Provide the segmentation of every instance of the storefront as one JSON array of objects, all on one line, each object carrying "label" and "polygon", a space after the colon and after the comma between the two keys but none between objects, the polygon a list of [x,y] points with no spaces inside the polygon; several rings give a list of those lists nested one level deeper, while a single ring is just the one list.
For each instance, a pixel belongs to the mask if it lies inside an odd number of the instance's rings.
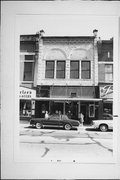
[{"label": "storefront", "polygon": [[20,109],[20,119],[29,119],[31,116],[31,99],[36,97],[36,91],[32,89],[24,87],[20,87],[19,92],[20,107],[19,105]]},{"label": "storefront", "polygon": [[43,117],[45,116],[45,112],[48,111],[50,115],[51,114],[55,114],[59,113],[66,114],[69,118],[78,120],[79,118],[79,113],[82,112],[84,116],[84,124],[90,124],[93,119],[98,119],[99,113],[99,103],[101,100],[102,99],[92,98],[91,99],[85,98],[48,98],[42,97],[40,98],[36,98],[32,100],[33,105],[32,108],[32,116],[36,117],[37,118]]},{"label": "storefront", "polygon": [[113,114],[113,85],[101,85],[99,86],[100,92],[100,98],[102,99],[103,105],[103,113]]},{"label": "storefront", "polygon": [[36,98],[32,99],[32,116],[38,118],[42,117],[41,118],[45,116],[45,112],[47,111],[50,113],[48,114],[53,114],[60,113],[68,115],[69,118],[78,120],[79,119],[79,115],[81,112],[84,116],[84,123],[86,124],[90,124],[92,120],[96,119],[100,119],[99,118],[101,111],[99,110],[101,106],[101,103],[102,99],[99,99],[99,90],[97,86],[38,86],[36,90]]}]

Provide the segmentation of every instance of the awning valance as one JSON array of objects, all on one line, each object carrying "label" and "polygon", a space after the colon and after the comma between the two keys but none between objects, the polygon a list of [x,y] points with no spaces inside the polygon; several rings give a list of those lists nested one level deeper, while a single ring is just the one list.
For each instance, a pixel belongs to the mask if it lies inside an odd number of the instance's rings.
[{"label": "awning valance", "polygon": [[98,98],[78,98],[80,97],[77,98],[73,97],[75,98],[71,98],[59,97],[37,97],[33,99],[36,100],[46,100],[50,101],[48,100],[53,101],[91,101],[95,102],[98,101],[102,101],[102,99]]}]

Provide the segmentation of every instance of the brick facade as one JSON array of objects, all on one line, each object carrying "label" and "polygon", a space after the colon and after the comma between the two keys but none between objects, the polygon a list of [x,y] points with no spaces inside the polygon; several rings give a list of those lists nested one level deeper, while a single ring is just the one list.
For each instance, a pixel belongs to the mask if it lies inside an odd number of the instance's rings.
[{"label": "brick facade", "polygon": [[101,83],[113,83],[113,81],[107,80],[105,78],[105,66],[108,65],[113,65],[113,39],[109,40],[104,40],[100,42],[102,43],[98,45],[98,82]]},{"label": "brick facade", "polygon": [[[98,62],[97,47],[95,42],[94,44],[94,37],[44,37],[39,39],[39,55],[38,62],[35,63],[39,65],[38,66],[35,70],[37,74],[37,83],[33,84],[35,85],[61,85],[59,86],[64,85],[83,86],[94,86],[98,84]],[[85,60],[89,60],[91,63],[91,79],[87,79],[87,80],[79,78],[80,79],[70,79],[70,60],[80,60],[78,61]],[[46,60],[65,60],[66,62],[66,74],[65,79],[46,79],[45,76],[45,66]]]}]

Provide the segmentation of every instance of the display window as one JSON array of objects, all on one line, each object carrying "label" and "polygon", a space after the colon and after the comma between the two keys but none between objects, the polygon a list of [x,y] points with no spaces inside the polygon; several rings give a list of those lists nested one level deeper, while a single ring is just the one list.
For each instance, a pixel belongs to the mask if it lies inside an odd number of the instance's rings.
[{"label": "display window", "polygon": [[20,116],[23,117],[31,117],[31,100],[20,100]]},{"label": "display window", "polygon": [[112,114],[113,112],[113,104],[111,103],[103,103],[103,113],[105,113]]}]

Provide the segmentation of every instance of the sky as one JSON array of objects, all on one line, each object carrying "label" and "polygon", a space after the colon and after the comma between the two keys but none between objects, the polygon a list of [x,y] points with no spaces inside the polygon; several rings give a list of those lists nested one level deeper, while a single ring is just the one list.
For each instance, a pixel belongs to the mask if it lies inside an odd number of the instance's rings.
[{"label": "sky", "polygon": [[98,37],[101,37],[101,39],[109,39],[114,36],[115,31],[117,27],[116,22],[116,17],[112,16],[96,16],[70,15],[20,15],[18,16],[17,17],[17,24],[19,31],[20,34],[34,34],[38,31],[42,29],[45,31],[44,37],[45,36],[93,36],[93,30],[96,29],[98,30]]}]

